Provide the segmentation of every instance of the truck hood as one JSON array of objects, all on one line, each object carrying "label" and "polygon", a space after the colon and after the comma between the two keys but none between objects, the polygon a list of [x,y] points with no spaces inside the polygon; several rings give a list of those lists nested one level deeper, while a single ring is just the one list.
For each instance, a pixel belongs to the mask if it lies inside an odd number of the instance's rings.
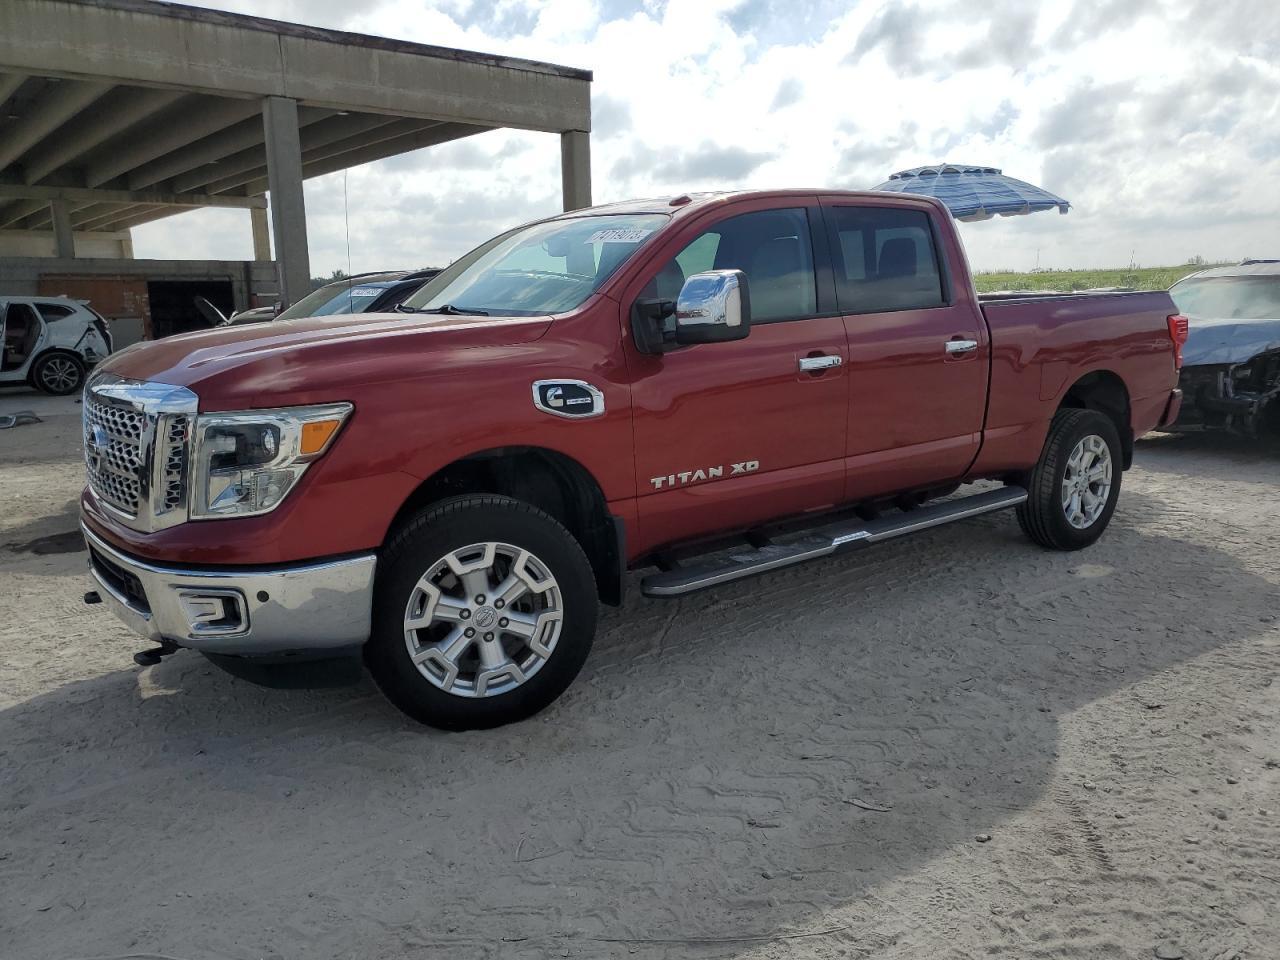
[{"label": "truck hood", "polygon": [[340,399],[344,391],[369,382],[383,382],[420,376],[432,367],[457,364],[476,349],[488,354],[535,341],[549,329],[551,318],[420,315],[397,313],[318,317],[218,328],[137,344],[115,354],[98,368],[119,376],[189,387],[199,395],[201,411],[314,402],[315,398]]},{"label": "truck hood", "polygon": [[1191,317],[1189,323],[1189,336],[1182,350],[1184,366],[1244,363],[1263,353],[1280,349],[1280,319],[1208,319]]}]

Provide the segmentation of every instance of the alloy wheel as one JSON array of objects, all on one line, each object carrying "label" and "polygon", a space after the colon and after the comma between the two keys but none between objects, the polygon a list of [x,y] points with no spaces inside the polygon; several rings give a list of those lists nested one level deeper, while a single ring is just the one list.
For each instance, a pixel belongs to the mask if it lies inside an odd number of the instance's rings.
[{"label": "alloy wheel", "polygon": [[553,654],[563,624],[563,602],[559,585],[544,562],[527,550],[505,543],[488,542],[469,545],[450,552],[430,566],[411,591],[404,615],[404,639],[411,661],[422,676],[440,690],[459,697],[484,698],[508,693],[531,679]]},{"label": "alloy wheel", "polygon": [[1109,447],[1101,436],[1090,434],[1077,443],[1067,461],[1061,488],[1062,505],[1067,521],[1076,529],[1087,529],[1096,521],[1106,508],[1112,485],[1112,459]]},{"label": "alloy wheel", "polygon": [[53,357],[44,363],[40,375],[41,381],[49,390],[57,392],[67,392],[75,387],[79,379],[79,371],[74,361],[64,357]]}]

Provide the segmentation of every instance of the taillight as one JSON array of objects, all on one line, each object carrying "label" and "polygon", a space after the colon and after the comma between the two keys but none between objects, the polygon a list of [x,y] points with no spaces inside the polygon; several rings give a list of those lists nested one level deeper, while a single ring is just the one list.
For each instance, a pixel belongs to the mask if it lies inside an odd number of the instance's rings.
[{"label": "taillight", "polygon": [[1174,347],[1174,356],[1175,370],[1180,370],[1183,364],[1182,349],[1189,336],[1189,322],[1188,317],[1176,314],[1168,316],[1167,320],[1169,335]]}]

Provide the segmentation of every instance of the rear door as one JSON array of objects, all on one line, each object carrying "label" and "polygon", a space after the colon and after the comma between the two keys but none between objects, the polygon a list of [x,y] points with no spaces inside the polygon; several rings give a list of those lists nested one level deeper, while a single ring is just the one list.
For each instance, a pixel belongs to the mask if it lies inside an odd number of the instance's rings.
[{"label": "rear door", "polygon": [[846,499],[852,500],[949,481],[961,477],[975,456],[981,441],[989,367],[989,344],[981,314],[965,292],[955,290],[954,280],[968,276],[963,262],[949,262],[928,205],[894,200],[870,203],[850,198],[827,198],[822,202],[831,250],[836,295],[849,344],[849,395]]},{"label": "rear door", "polygon": [[644,550],[704,533],[723,531],[839,503],[843,490],[845,419],[848,407],[845,330],[831,294],[820,208],[810,198],[791,198],[736,204],[716,217],[687,226],[673,256],[660,257],[643,271],[623,304],[626,312],[637,297],[674,300],[688,275],[712,269],[742,269],[747,277],[752,319],[749,336],[740,341],[675,348],[657,357],[637,352],[626,337],[633,398],[638,515]]}]

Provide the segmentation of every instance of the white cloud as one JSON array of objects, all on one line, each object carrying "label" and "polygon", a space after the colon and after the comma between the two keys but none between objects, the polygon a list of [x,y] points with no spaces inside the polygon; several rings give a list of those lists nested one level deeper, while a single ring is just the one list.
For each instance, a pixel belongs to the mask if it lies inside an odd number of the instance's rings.
[{"label": "white cloud", "polygon": [[[365,6],[273,0],[220,0],[213,6],[402,38],[541,59],[593,69],[598,128],[592,141],[594,191],[597,202],[715,187],[827,186],[868,187],[896,169],[947,160],[988,164],[1062,194],[1075,204],[1071,213],[989,221],[962,228],[973,264],[980,268],[1053,266],[1173,263],[1197,254],[1213,259],[1280,253],[1274,224],[1280,210],[1280,88],[1280,4],[1123,0],[1045,5],[1037,15],[1025,0],[842,4],[827,0],[801,4],[777,0],[386,0]],[[559,199],[559,149],[554,135],[497,131],[348,172],[353,269],[443,263],[515,221],[556,211]],[[240,257],[248,248],[248,224],[221,211],[181,215],[134,231],[138,256],[161,255],[179,239],[211,256]],[[306,184],[313,273],[347,267],[341,173]],[[1236,40],[1245,13],[1250,37]]]}]

